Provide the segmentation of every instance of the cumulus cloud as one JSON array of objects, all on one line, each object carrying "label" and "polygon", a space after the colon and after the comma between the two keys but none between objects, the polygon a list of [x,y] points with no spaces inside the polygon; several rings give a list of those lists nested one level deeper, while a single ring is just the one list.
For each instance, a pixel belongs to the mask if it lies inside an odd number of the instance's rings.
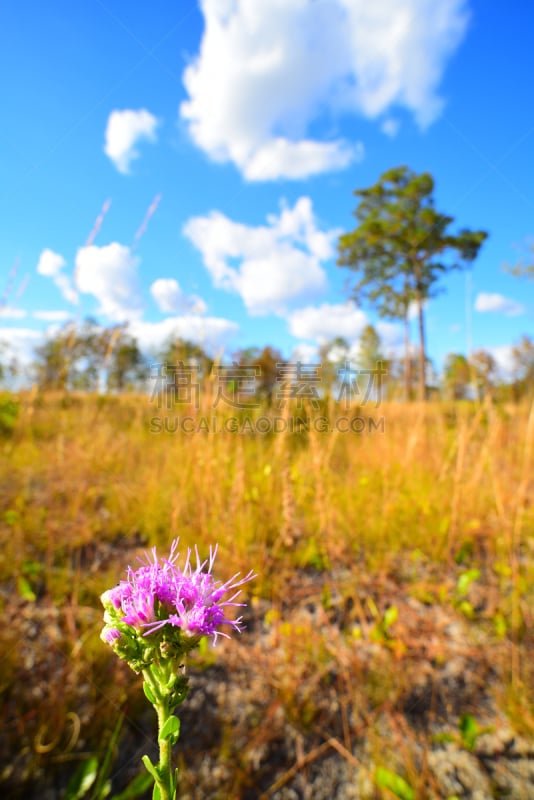
[{"label": "cumulus cloud", "polygon": [[153,282],[150,288],[150,291],[159,309],[163,313],[175,314],[186,310],[190,312],[202,314],[206,312],[207,308],[206,304],[201,298],[194,295],[188,296],[182,290],[178,282],[174,279],[166,279],[160,278]]},{"label": "cumulus cloud", "polygon": [[342,304],[332,304],[324,303],[319,306],[302,308],[295,311],[289,316],[289,326],[291,334],[298,338],[314,340],[322,344],[340,336],[350,344],[358,340],[364,327],[368,324],[367,315],[350,301]]},{"label": "cumulus cloud", "polygon": [[72,284],[70,276],[66,275],[63,270],[66,266],[66,260],[59,254],[49,249],[45,249],[41,252],[37,266],[37,272],[42,275],[51,278],[65,299],[70,303],[74,305],[78,304],[78,295]]},{"label": "cumulus cloud", "polygon": [[[408,110],[423,127],[435,120],[443,106],[437,90],[447,61],[462,40],[467,26],[466,0],[384,0],[372,4],[365,0],[201,0],[205,26],[198,56],[186,68],[183,78],[188,97],[179,109],[195,144],[216,161],[234,163],[248,180],[304,177],[344,167],[362,155],[362,144],[336,138],[326,141],[308,136],[312,124],[322,120],[332,127],[332,119],[343,112],[376,119],[398,106]],[[386,133],[394,131],[390,120],[384,123]]]},{"label": "cumulus cloud", "polygon": [[136,145],[142,141],[154,142],[156,138],[157,118],[145,109],[135,110],[113,110],[109,116],[106,129],[104,150],[107,156],[111,159],[118,171],[124,174],[129,174],[131,163],[140,155]]},{"label": "cumulus cloud", "polygon": [[185,339],[199,344],[207,351],[214,355],[218,354],[239,331],[238,325],[234,322],[223,318],[211,317],[203,317],[192,314],[187,314],[183,316],[168,317],[156,323],[137,320],[130,324],[129,331],[135,336],[143,350],[155,353],[172,337]]},{"label": "cumulus cloud", "polygon": [[475,303],[475,310],[479,312],[493,312],[505,314],[507,316],[518,316],[524,313],[525,309],[523,305],[498,293],[479,293],[476,298]]},{"label": "cumulus cloud", "polygon": [[199,251],[216,287],[240,294],[250,314],[284,313],[290,305],[310,299],[325,291],[328,280],[320,262],[331,258],[335,250],[335,241],[340,231],[335,230],[322,231],[318,228],[309,197],[301,197],[292,209],[284,205],[279,215],[268,215],[267,225],[252,227],[232,221],[220,212],[214,211],[207,216],[192,218],[185,225],[184,232]]},{"label": "cumulus cloud", "polygon": [[320,361],[319,347],[305,342],[299,342],[294,348],[291,354],[290,362],[295,363],[297,360],[305,364],[310,364],[319,363]]},{"label": "cumulus cloud", "polygon": [[311,175],[344,168],[352,161],[362,159],[364,152],[363,144],[359,143],[352,148],[346,143],[342,141],[324,143],[311,140],[304,140],[293,142],[280,137],[269,141],[259,147],[252,152],[244,170],[245,177],[250,181],[271,180],[282,178],[293,179],[302,179]]},{"label": "cumulus cloud", "polygon": [[8,344],[7,355],[15,357],[23,366],[27,366],[32,362],[34,355],[34,347],[42,341],[42,332],[28,328],[6,327],[0,327],[0,342]]},{"label": "cumulus cloud", "polygon": [[108,245],[100,247],[93,245],[79,249],[76,256],[76,284],[81,293],[93,295],[100,303],[99,312],[116,321],[123,321],[139,318],[142,308],[138,279],[138,267],[140,259],[132,253],[130,247],[114,242]]},{"label": "cumulus cloud", "polygon": [[[351,360],[358,360],[360,352],[360,341],[363,330],[369,323],[368,316],[351,301],[338,304],[324,303],[318,306],[310,306],[296,310],[289,317],[289,327],[291,334],[298,338],[308,340],[297,345],[295,352],[309,358],[301,357],[302,361],[313,360],[312,356],[319,353],[319,348],[338,338],[344,339],[348,346],[346,356]],[[380,338],[382,352],[387,357],[401,356],[403,352],[403,327],[396,323],[379,320],[373,325]],[[328,357],[335,361],[344,357],[344,352],[337,345],[333,345],[328,352]]]},{"label": "cumulus cloud", "polygon": [[489,351],[495,360],[499,372],[505,379],[509,379],[513,376],[515,364],[513,352],[514,348],[513,345],[501,345],[489,349]]},{"label": "cumulus cloud", "polygon": [[37,272],[42,275],[49,277],[56,277],[66,265],[66,261],[60,254],[56,253],[49,249],[44,249],[40,255],[37,267]]}]

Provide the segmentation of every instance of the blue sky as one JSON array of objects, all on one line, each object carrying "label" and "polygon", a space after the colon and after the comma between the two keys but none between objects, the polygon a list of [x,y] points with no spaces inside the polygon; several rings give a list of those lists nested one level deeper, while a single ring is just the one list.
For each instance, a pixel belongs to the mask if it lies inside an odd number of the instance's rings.
[{"label": "blue sky", "polygon": [[41,3],[6,1],[0,15],[0,64],[3,123],[0,129],[0,339],[27,361],[33,346],[64,324],[91,316],[106,326],[126,321],[145,350],[155,353],[168,336],[176,334],[228,355],[243,347],[269,344],[311,362],[319,344],[342,335],[355,347],[365,323],[377,324],[386,352],[394,353],[403,340],[400,322],[379,320],[371,308],[353,306],[345,286],[352,273],[335,266],[337,235],[353,227],[354,190],[373,184],[384,170],[401,164],[434,174],[436,208],[455,217],[455,227],[485,228],[490,234],[469,276],[458,272],[443,279],[443,292],[426,309],[429,353],[438,369],[448,352],[466,352],[469,346],[490,349],[504,368],[509,361],[510,346],[533,329],[534,283],[505,274],[502,264],[517,261],[534,237],[534,126],[532,33],[534,9],[529,0],[465,0],[261,0],[155,0],[151,4],[118,0]]}]

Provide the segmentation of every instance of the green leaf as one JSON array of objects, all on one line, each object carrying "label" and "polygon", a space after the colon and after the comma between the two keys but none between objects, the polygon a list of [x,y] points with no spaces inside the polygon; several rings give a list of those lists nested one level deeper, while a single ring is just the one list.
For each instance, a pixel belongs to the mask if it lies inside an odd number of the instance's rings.
[{"label": "green leaf", "polygon": [[379,787],[389,789],[400,800],[415,800],[415,792],[405,780],[400,776],[383,767],[378,767],[375,776],[376,782]]},{"label": "green leaf", "polygon": [[458,608],[468,619],[473,619],[475,615],[474,609],[471,603],[466,600],[464,600],[459,603]]},{"label": "green leaf", "polygon": [[112,787],[110,780],[106,780],[102,786],[97,796],[96,792],[91,796],[91,800],[104,800],[110,795]]},{"label": "green leaf", "polygon": [[19,576],[17,584],[19,593],[21,597],[25,600],[29,602],[35,602],[36,596],[28,580],[23,576]]},{"label": "green leaf", "polygon": [[480,734],[480,729],[476,721],[472,715],[467,713],[461,715],[459,726],[462,740],[466,748],[470,750],[474,747],[476,740]]},{"label": "green leaf", "polygon": [[173,745],[177,740],[179,735],[180,727],[180,721],[177,717],[173,715],[167,719],[159,733],[159,737],[158,737],[160,741],[170,740]]},{"label": "green leaf", "polygon": [[147,683],[147,681],[143,682],[143,690],[145,695],[151,704],[155,705],[156,701],[156,699],[150,687]]},{"label": "green leaf", "polygon": [[375,618],[379,617],[379,612],[375,602],[374,601],[371,597],[367,597],[367,604],[369,609],[371,613]]},{"label": "green leaf", "polygon": [[459,565],[465,562],[467,558],[471,556],[473,552],[473,539],[466,539],[462,544],[459,550],[455,556],[455,562]]},{"label": "green leaf", "polygon": [[43,569],[42,565],[38,561],[32,560],[24,560],[22,567],[22,571],[24,575],[29,576],[38,576],[42,573]]},{"label": "green leaf", "polygon": [[80,766],[70,781],[66,789],[65,800],[80,800],[84,797],[95,781],[98,773],[98,760],[96,756],[91,756],[84,762]]},{"label": "green leaf", "polygon": [[495,630],[496,635],[500,638],[505,638],[507,631],[507,625],[506,620],[502,613],[497,612],[493,619]]},{"label": "green leaf", "polygon": [[466,595],[472,582],[476,580],[480,577],[480,571],[477,569],[470,569],[464,573],[459,576],[457,584],[457,590],[460,595]]},{"label": "green leaf", "polygon": [[19,520],[19,514],[16,510],[8,509],[4,514],[4,519],[7,525],[14,526]]},{"label": "green leaf", "polygon": [[383,623],[385,629],[389,628],[389,627],[395,623],[398,618],[399,612],[397,606],[391,606],[385,611]]},{"label": "green leaf", "polygon": [[142,762],[147,770],[150,774],[155,782],[159,781],[160,777],[156,768],[152,763],[148,755],[144,755],[142,758]]}]

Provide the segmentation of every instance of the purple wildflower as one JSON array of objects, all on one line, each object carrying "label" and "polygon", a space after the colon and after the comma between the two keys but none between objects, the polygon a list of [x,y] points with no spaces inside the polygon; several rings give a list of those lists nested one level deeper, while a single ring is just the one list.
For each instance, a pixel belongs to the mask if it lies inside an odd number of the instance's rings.
[{"label": "purple wildflower", "polygon": [[158,559],[155,547],[137,570],[128,569],[127,579],[105,594],[104,598],[119,613],[123,613],[119,620],[135,628],[146,636],[166,626],[178,627],[184,635],[190,637],[213,636],[215,642],[219,636],[229,636],[218,628],[224,624],[237,631],[242,631],[242,616],[235,619],[227,616],[227,610],[233,607],[242,607],[244,603],[235,602],[241,591],[240,587],[255,576],[252,571],[240,580],[237,572],[226,584],[215,580],[211,574],[218,547],[210,548],[209,559],[201,562],[196,548],[196,567],[191,566],[191,550],[188,550],[184,566],[181,570],[176,563],[178,556],[178,540],[174,540],[168,558]]}]

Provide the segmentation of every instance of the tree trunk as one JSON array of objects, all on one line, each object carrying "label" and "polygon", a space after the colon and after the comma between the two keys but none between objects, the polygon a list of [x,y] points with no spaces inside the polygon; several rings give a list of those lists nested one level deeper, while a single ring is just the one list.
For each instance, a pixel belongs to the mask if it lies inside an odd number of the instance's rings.
[{"label": "tree trunk", "polygon": [[423,402],[426,401],[426,351],[423,307],[423,299],[419,290],[417,294],[418,321],[419,325],[419,338],[420,342],[419,353],[419,400]]},{"label": "tree trunk", "polygon": [[408,311],[406,311],[404,318],[404,397],[406,403],[410,400],[411,372],[410,336]]}]

